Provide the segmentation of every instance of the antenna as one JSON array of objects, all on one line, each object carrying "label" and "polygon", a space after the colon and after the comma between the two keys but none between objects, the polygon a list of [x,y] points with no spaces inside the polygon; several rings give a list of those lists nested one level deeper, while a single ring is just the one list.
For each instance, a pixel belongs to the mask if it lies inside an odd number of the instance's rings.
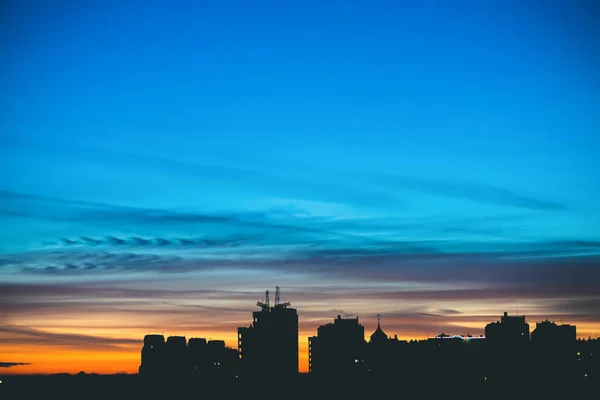
[{"label": "antenna", "polygon": [[262,308],[263,311],[269,311],[270,307],[269,300],[269,292],[267,289],[265,292],[265,301],[263,302],[257,302],[257,305]]},{"label": "antenna", "polygon": [[280,303],[280,290],[279,286],[276,286],[275,303],[275,307],[279,307],[284,308],[292,304],[289,302]]},{"label": "antenna", "polygon": [[379,313],[375,316],[377,316],[378,328],[380,325],[380,316],[381,316]]}]

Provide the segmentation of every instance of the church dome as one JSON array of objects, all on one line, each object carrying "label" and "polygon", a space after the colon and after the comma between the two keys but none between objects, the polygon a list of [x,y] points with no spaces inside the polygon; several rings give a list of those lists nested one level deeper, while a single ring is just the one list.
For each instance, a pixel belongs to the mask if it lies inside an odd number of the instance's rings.
[{"label": "church dome", "polygon": [[374,343],[387,341],[388,337],[386,333],[381,329],[379,319],[378,322],[377,328],[370,337],[370,342]]}]

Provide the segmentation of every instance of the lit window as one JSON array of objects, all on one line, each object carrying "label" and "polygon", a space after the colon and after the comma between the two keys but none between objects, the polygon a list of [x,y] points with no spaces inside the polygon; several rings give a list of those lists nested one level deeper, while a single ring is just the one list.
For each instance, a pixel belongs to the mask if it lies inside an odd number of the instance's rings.
[{"label": "lit window", "polygon": [[585,372],[584,377],[587,377],[589,375],[586,373]]},{"label": "lit window", "polygon": [[577,352],[577,353],[578,358],[581,354],[580,352]]},{"label": "lit window", "polygon": [[360,361],[357,359],[355,359],[354,362],[357,363]]},{"label": "lit window", "polygon": [[487,381],[487,376],[485,376],[484,379],[484,381]]}]

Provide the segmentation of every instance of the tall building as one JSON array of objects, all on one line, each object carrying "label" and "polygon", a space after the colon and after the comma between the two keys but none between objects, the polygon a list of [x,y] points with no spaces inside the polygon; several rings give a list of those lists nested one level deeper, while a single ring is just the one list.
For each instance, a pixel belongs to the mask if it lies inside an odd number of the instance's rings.
[{"label": "tall building", "polygon": [[165,348],[166,350],[165,359],[166,371],[165,369],[166,377],[172,379],[182,379],[186,378],[189,371],[189,359],[187,350],[187,339],[183,336],[169,336],[167,339]]},{"label": "tall building", "polygon": [[164,373],[165,365],[165,339],[163,335],[149,334],[144,337],[144,344],[141,353],[141,364],[139,368],[139,373],[141,376],[150,378],[150,379],[159,377]]},{"label": "tall building", "polygon": [[240,376],[244,378],[249,377],[264,377],[266,373],[279,378],[294,377],[298,375],[298,317],[297,310],[289,307],[290,303],[281,303],[279,296],[279,287],[276,287],[275,305],[271,307],[269,303],[269,292],[266,291],[265,302],[256,302],[262,310],[253,312],[253,323],[248,327],[238,327],[238,356],[240,360]]},{"label": "tall building", "polygon": [[501,318],[501,321],[489,323],[485,328],[485,333],[488,343],[511,343],[513,344],[526,343],[530,340],[529,325],[526,321],[525,316],[508,316],[508,312],[504,312],[504,314]]},{"label": "tall building", "polygon": [[577,340],[576,327],[572,325],[557,325],[556,323],[547,321],[537,322],[535,330],[531,333],[532,367],[534,378],[540,382],[551,381],[555,383],[565,383],[570,381],[574,378],[577,360],[576,349]]},{"label": "tall building", "polygon": [[359,322],[358,317],[354,318],[342,319],[339,314],[333,322],[319,327],[317,336],[309,337],[309,372],[315,376],[320,377],[329,377],[336,376],[351,377],[364,372],[365,364],[365,351],[364,328]]},{"label": "tall building", "polygon": [[525,381],[529,378],[527,367],[529,359],[530,345],[530,340],[529,325],[526,321],[524,316],[510,316],[505,312],[500,321],[491,323],[485,326],[486,346],[486,363],[485,368],[486,380],[496,383],[513,383],[521,381]]}]

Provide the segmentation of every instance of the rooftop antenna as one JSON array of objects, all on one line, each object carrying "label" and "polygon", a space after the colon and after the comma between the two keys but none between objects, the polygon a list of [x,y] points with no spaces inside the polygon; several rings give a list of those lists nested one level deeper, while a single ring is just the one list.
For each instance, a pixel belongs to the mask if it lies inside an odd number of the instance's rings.
[{"label": "rooftop antenna", "polygon": [[281,303],[280,298],[280,290],[279,286],[276,286],[275,303],[275,307],[281,307],[285,308],[290,305],[292,304],[288,302]]},{"label": "rooftop antenna", "polygon": [[378,328],[380,327],[380,315],[379,313],[375,316],[377,316]]},{"label": "rooftop antenna", "polygon": [[269,311],[270,307],[269,300],[269,292],[267,289],[265,292],[265,301],[263,302],[257,302],[257,305],[262,308],[263,311]]}]

